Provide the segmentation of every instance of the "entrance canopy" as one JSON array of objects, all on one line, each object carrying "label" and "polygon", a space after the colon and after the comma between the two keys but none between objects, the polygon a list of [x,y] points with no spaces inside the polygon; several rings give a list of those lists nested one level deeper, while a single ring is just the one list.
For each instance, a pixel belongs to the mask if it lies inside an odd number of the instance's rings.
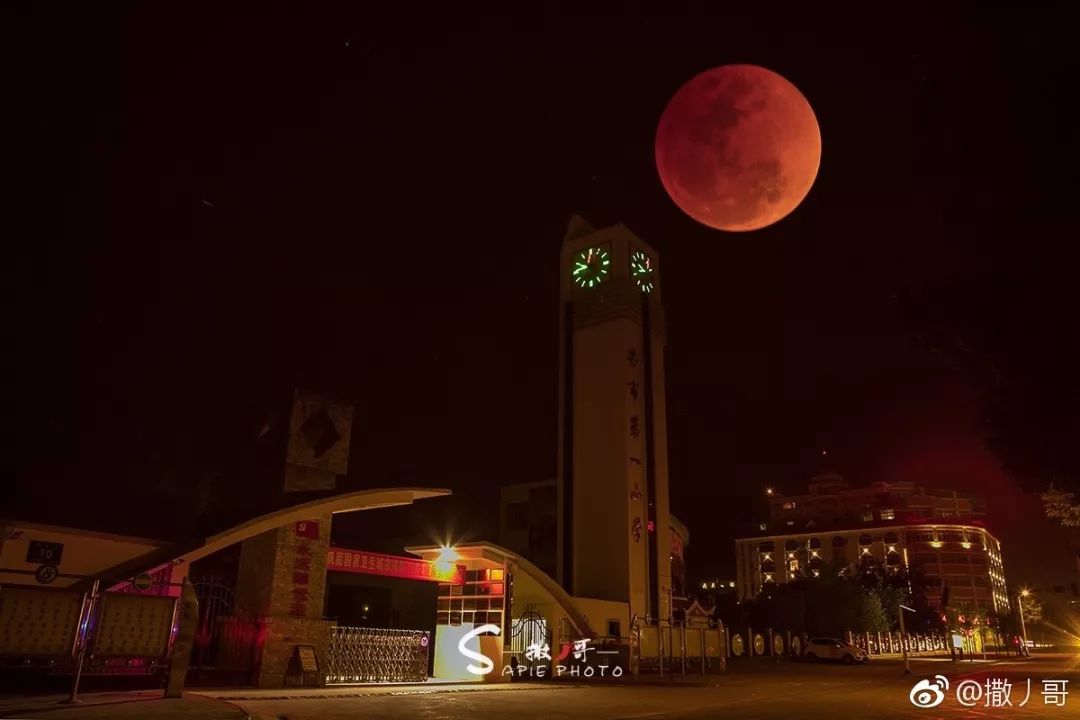
[{"label": "entrance canopy", "polygon": [[94,578],[99,579],[104,587],[126,580],[142,572],[150,572],[169,564],[188,564],[230,546],[270,530],[292,523],[309,520],[320,515],[336,514],[411,504],[416,500],[451,495],[451,490],[434,488],[381,488],[340,494],[286,507],[260,516],[199,541],[171,544],[109,568],[76,584],[77,589],[87,589]]},{"label": "entrance canopy", "polygon": [[560,584],[527,559],[510,550],[494,544],[483,542],[472,542],[448,547],[435,545],[406,547],[406,551],[436,564],[463,563],[470,569],[482,569],[504,567],[514,574],[514,605],[543,604],[561,610],[561,616],[568,620],[579,637],[596,637],[595,631],[591,628],[588,619],[575,601]]}]

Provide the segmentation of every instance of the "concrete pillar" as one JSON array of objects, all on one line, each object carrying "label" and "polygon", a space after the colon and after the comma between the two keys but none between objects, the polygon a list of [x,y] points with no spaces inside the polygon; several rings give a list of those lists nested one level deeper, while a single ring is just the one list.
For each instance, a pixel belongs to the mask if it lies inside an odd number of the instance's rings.
[{"label": "concrete pillar", "polygon": [[184,576],[176,614],[177,629],[170,656],[164,698],[181,698],[199,622],[199,605],[194,588],[188,578]]},{"label": "concrete pillar", "polygon": [[304,522],[293,523],[262,533],[242,543],[237,585],[237,602],[240,607],[252,613],[260,624],[259,640],[255,652],[254,682],[259,687],[284,687],[287,682],[299,684],[304,678],[293,659],[297,645],[312,645],[320,668],[316,680],[321,686],[325,679],[330,622],[323,620],[326,585],[327,552],[330,538],[331,516],[327,514]]}]

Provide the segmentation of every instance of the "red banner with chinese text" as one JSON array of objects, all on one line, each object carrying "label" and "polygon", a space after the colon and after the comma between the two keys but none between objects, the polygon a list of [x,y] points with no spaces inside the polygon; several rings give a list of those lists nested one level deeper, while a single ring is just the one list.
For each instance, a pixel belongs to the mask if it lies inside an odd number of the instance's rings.
[{"label": "red banner with chinese text", "polygon": [[451,563],[430,562],[422,559],[393,556],[374,552],[330,547],[327,553],[327,570],[380,575],[400,578],[447,583],[458,585],[465,583],[465,566]]}]

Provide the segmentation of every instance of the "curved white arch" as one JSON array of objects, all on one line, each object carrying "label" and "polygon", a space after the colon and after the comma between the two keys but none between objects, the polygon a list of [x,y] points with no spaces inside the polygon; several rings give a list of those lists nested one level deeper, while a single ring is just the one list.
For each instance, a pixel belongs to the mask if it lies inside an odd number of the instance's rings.
[{"label": "curved white arch", "polygon": [[202,541],[169,545],[103,570],[92,577],[81,580],[71,587],[85,589],[95,578],[102,581],[103,586],[129,578],[141,572],[157,570],[167,564],[185,561],[189,563],[269,530],[297,521],[309,520],[318,515],[335,514],[410,504],[416,500],[451,495],[450,489],[432,488],[381,488],[351,492],[318,499],[270,512],[208,537]]},{"label": "curved white arch", "polygon": [[231,545],[267,531],[296,521],[309,520],[314,516],[326,514],[336,514],[411,504],[414,500],[451,495],[450,489],[416,488],[392,488],[359,491],[320,499],[268,513],[207,538],[201,547],[183,554],[182,559],[192,562]]}]

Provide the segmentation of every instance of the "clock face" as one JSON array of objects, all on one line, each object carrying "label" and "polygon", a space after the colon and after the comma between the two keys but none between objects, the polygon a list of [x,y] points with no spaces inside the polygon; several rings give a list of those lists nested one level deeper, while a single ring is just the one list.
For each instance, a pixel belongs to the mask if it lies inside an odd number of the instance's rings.
[{"label": "clock face", "polygon": [[631,276],[639,288],[644,292],[649,293],[655,288],[654,270],[651,258],[647,254],[640,250],[635,250],[632,254],[630,260],[630,270]]},{"label": "clock face", "polygon": [[571,272],[573,281],[578,285],[584,288],[591,288],[606,279],[610,271],[610,251],[602,246],[595,246],[578,252],[574,258]]}]

